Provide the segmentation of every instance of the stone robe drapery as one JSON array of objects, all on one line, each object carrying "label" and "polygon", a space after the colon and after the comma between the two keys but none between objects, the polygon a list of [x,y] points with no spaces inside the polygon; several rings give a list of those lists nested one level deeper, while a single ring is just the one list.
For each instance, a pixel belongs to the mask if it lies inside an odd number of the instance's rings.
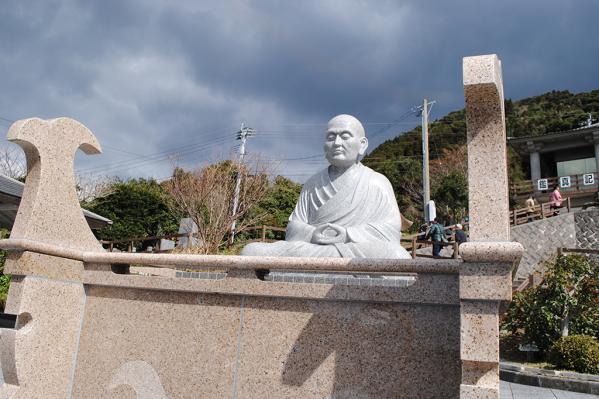
[{"label": "stone robe drapery", "polygon": [[[390,182],[382,175],[359,163],[331,182],[327,168],[316,174],[305,183],[294,211],[290,217],[286,233],[286,240],[270,244],[258,243],[250,244],[244,248],[242,255],[331,257],[364,258],[411,258],[406,250],[400,245],[401,229],[401,217]],[[315,244],[310,242],[316,228],[327,223],[336,224],[346,228],[347,237],[345,242],[327,245]]]}]

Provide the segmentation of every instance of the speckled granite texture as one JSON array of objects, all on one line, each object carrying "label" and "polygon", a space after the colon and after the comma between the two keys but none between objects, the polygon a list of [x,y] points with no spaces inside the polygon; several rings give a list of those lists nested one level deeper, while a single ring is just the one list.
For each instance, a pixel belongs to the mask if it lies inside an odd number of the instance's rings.
[{"label": "speckled granite texture", "polygon": [[90,287],[87,292],[86,312],[82,331],[73,391],[74,397],[115,398],[136,387],[139,381],[125,378],[125,385],[113,389],[109,383],[122,365],[133,360],[146,362],[160,378],[153,382],[171,397],[189,397],[190,392],[197,392],[199,397],[219,398],[231,396],[234,390],[239,398],[308,398],[345,397],[386,398],[401,397],[414,398],[421,394],[428,398],[457,398],[460,378],[459,345],[459,306],[381,303],[346,300],[333,300],[335,287],[323,298],[298,300],[281,297],[186,293],[95,287]]},{"label": "speckled granite texture", "polygon": [[[463,58],[463,76],[467,127],[470,236],[472,242],[463,244],[459,250],[465,262],[470,263],[460,274],[462,382],[460,388],[460,398],[499,398],[498,316],[500,300],[511,300],[510,279],[512,266],[519,261],[524,249],[519,243],[510,243],[509,207],[504,99],[501,63],[496,54]],[[494,261],[503,263],[493,265]]]},{"label": "speckled granite texture", "polygon": [[[510,300],[510,274],[522,253],[522,245],[508,241],[503,221],[508,222],[503,195],[490,197],[504,181],[471,176],[471,205],[475,210],[471,223],[478,241],[462,245],[463,260],[392,260],[125,254],[101,252],[84,222],[71,189],[73,153],[80,144],[91,153],[100,149],[90,132],[75,121],[64,118],[52,121],[29,120],[16,122],[11,131],[27,151],[30,174],[17,221],[22,224],[9,240],[0,240],[0,248],[12,250],[10,269],[14,276],[6,311],[17,314],[17,329],[0,331],[0,346],[5,383],[0,388],[0,397],[25,398],[134,398],[155,399],[178,398],[344,398],[499,398],[498,361],[498,303]],[[471,170],[482,173],[480,161],[488,152],[499,151],[485,162],[486,171],[505,167],[505,148],[498,147],[499,140],[505,143],[499,62],[495,56],[466,57],[464,65],[470,148],[474,145]],[[148,267],[140,274],[115,274],[110,270],[113,263],[161,266],[155,273]],[[66,201],[49,218],[24,216],[60,199]],[[54,192],[48,191],[53,175],[40,167],[41,162],[65,172]],[[221,272],[199,274],[208,267]],[[65,141],[64,150],[53,148]],[[44,228],[54,222],[59,228]]]},{"label": "speckled granite texture", "polygon": [[467,128],[468,159],[469,217],[474,223],[470,223],[470,240],[475,241],[509,241],[509,221],[507,217],[509,209],[506,142],[503,88],[501,70],[501,62],[496,55],[484,55],[486,56],[465,57],[463,61],[463,73]]}]

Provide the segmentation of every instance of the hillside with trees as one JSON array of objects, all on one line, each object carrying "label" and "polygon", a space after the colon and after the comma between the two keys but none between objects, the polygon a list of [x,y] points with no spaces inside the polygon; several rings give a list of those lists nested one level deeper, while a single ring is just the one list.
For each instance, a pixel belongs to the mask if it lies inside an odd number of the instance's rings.
[{"label": "hillside with trees", "polygon": [[[453,218],[457,220],[466,213],[467,199],[466,122],[464,109],[451,113],[429,124],[429,146],[431,165],[431,195],[436,201],[438,213],[444,218]],[[599,89],[589,92],[574,94],[567,91],[554,91],[537,96],[515,101],[507,98],[505,105],[507,132],[508,137],[534,136],[578,128],[588,117],[589,112],[595,118],[599,117]],[[388,177],[392,184],[401,210],[412,220],[421,220],[422,208],[422,158],[421,127],[419,126],[409,131],[404,132],[380,145],[364,158],[363,163]],[[516,153],[508,149],[510,181],[524,180],[526,173],[524,163]]]}]

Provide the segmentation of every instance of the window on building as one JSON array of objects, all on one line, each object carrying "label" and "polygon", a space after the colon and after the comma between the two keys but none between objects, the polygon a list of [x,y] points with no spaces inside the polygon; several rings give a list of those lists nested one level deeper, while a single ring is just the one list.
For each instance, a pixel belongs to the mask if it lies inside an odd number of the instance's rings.
[{"label": "window on building", "polygon": [[596,162],[594,156],[593,158],[589,158],[574,160],[567,161],[557,162],[557,172],[558,176],[565,176],[578,175],[588,173],[596,172]]}]

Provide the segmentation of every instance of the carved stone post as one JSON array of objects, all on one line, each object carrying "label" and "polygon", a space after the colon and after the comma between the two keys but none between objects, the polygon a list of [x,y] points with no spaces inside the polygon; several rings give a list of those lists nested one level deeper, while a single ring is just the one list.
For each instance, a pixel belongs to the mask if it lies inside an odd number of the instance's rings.
[{"label": "carved stone post", "polygon": [[496,55],[483,55],[485,56],[465,57],[463,61],[463,75],[466,111],[468,154],[468,170],[470,237],[471,241],[509,241],[509,207],[506,140],[501,62]]},{"label": "carved stone post", "polygon": [[[0,355],[5,384],[0,388],[0,397],[10,392],[13,398],[70,397],[80,330],[85,301],[84,287],[81,281],[83,262],[29,252],[14,252],[9,254],[4,270],[13,275],[5,311],[17,315],[16,329],[3,329],[0,344]],[[97,251],[102,251],[102,247],[94,236],[85,220],[76,195],[73,167],[75,153],[79,148],[88,154],[100,153],[100,147],[94,135],[82,124],[72,119],[62,118],[47,120],[33,118],[15,122],[8,131],[8,139],[18,144],[24,149],[27,160],[27,179],[20,205],[11,233],[11,238],[27,239],[74,249]],[[44,382],[40,383],[39,370],[44,370]]]},{"label": "carved stone post", "polygon": [[463,65],[467,128],[470,237],[471,242],[464,244],[459,248],[464,262],[460,270],[461,346],[462,376],[460,399],[499,399],[499,302],[511,300],[511,270],[514,262],[520,257],[522,249],[519,243],[509,243],[510,232],[506,140],[501,63],[495,54],[464,58]]}]

